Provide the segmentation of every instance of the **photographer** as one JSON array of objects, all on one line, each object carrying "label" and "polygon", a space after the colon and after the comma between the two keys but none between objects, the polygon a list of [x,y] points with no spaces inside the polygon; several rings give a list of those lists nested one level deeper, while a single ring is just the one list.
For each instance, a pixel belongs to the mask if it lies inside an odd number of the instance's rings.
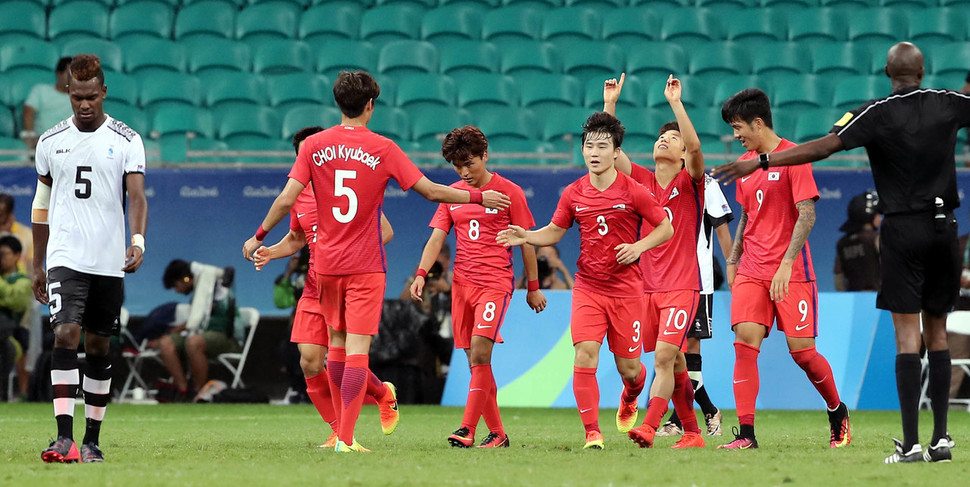
[{"label": "photographer", "polygon": [[[561,260],[557,246],[550,246],[548,247],[539,247],[536,249],[538,272],[538,277],[540,289],[561,290],[568,290],[573,288],[574,280],[572,275]],[[524,271],[517,284],[517,288],[522,289],[526,288],[527,279]]]}]

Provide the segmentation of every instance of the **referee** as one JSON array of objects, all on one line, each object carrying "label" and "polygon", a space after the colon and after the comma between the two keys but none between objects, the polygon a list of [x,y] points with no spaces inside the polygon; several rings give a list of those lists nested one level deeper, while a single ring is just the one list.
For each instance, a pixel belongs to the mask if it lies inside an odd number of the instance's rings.
[{"label": "referee", "polygon": [[[948,390],[951,372],[950,355],[946,340],[946,317],[958,298],[960,262],[957,245],[957,226],[952,210],[958,206],[954,153],[958,129],[970,126],[970,95],[947,90],[919,88],[924,75],[923,54],[915,45],[902,41],[889,49],[885,71],[892,83],[892,93],[886,98],[871,100],[843,116],[828,135],[793,148],[745,161],[739,161],[713,169],[713,174],[724,184],[762,168],[809,163],[823,159],[838,151],[864,146],[869,156],[874,180],[885,216],[881,229],[882,244],[881,255],[882,287],[877,298],[877,307],[892,312],[897,347],[896,374],[903,429],[903,441],[895,440],[895,452],[885,459],[885,463],[950,461],[952,443],[947,433]],[[929,395],[932,403],[934,430],[930,446],[924,453],[918,441],[918,408],[921,368],[919,352],[921,346],[920,315],[929,364]]]}]

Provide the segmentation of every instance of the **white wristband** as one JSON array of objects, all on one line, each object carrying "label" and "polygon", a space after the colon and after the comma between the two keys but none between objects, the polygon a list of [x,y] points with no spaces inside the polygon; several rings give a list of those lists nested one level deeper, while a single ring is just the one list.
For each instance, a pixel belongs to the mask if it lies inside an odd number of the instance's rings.
[{"label": "white wristband", "polygon": [[145,252],[145,237],[141,234],[134,234],[131,238],[131,245],[140,249],[141,253],[144,254]]}]

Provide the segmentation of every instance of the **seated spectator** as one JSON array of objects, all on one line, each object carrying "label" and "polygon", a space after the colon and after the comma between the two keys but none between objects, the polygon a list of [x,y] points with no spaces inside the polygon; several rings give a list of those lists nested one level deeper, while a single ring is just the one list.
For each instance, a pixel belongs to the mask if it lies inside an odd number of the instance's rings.
[{"label": "seated spectator", "polygon": [[35,148],[40,135],[50,128],[73,115],[73,110],[68,95],[67,85],[69,78],[69,67],[72,57],[61,57],[55,68],[55,82],[51,84],[40,84],[33,87],[24,102],[22,121],[22,129],[20,137],[30,150]]},{"label": "seated spectator", "polygon": [[[15,236],[7,235],[0,238],[0,398],[6,399],[10,371],[16,362],[19,371],[24,371],[26,344],[26,339],[22,334],[23,329],[20,325],[24,314],[30,306],[32,298],[31,281],[24,273],[18,270],[18,264],[22,251],[21,244]],[[18,375],[21,394],[26,393],[27,379]]]},{"label": "seated spectator", "polygon": [[[548,246],[546,247],[536,247],[538,274],[540,289],[561,290],[573,289],[574,280],[572,275],[560,258],[559,252],[556,246]],[[525,290],[527,281],[524,271],[517,284],[517,288]]]},{"label": "seated spectator", "polygon": [[15,199],[10,195],[5,193],[0,193],[0,236],[8,234],[15,236],[21,244],[22,248],[21,256],[18,262],[18,270],[27,274],[29,278],[32,271],[33,247],[32,243],[33,241],[31,227],[23,224],[17,221],[14,212]]}]

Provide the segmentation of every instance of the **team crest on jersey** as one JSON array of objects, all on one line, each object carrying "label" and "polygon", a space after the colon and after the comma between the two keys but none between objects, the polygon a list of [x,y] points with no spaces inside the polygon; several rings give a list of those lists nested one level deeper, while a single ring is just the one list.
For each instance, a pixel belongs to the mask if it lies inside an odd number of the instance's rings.
[{"label": "team crest on jersey", "polygon": [[779,181],[780,179],[780,172],[769,172],[768,175],[767,180],[770,181]]},{"label": "team crest on jersey", "polygon": [[499,210],[497,209],[495,209],[485,208],[485,214],[498,214]]},{"label": "team crest on jersey", "polygon": [[679,195],[679,191],[678,188],[674,187],[672,191],[669,197],[668,196],[668,201]]},{"label": "team crest on jersey", "polygon": [[108,148],[107,155],[106,159],[113,159],[114,155],[114,150],[113,146],[111,146]]}]

